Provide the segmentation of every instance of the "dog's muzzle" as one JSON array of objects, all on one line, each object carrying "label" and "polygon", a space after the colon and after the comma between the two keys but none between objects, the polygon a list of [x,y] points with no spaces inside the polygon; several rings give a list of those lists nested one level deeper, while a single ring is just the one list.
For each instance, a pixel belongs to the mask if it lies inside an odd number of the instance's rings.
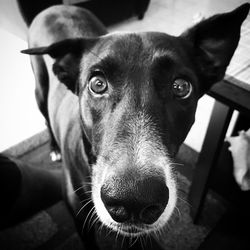
[{"label": "dog's muzzle", "polygon": [[[173,172],[171,166],[171,161],[165,148],[161,143],[161,139],[155,131],[155,127],[149,117],[145,115],[135,115],[133,120],[126,124],[126,130],[118,129],[116,131],[122,131],[126,136],[121,138],[115,133],[114,140],[104,137],[101,151],[95,165],[93,165],[92,186],[92,196],[95,206],[97,215],[102,223],[108,227],[125,235],[133,236],[137,235],[146,234],[150,232],[158,231],[164,226],[171,216],[176,204],[176,187]],[[110,136],[113,131],[109,131],[105,132]]]},{"label": "dog's muzzle", "polygon": [[169,191],[165,183],[164,179],[158,176],[144,176],[143,179],[134,177],[127,175],[129,176],[113,177],[111,178],[102,185],[101,190],[101,198],[108,212],[114,221],[119,223],[132,224],[153,224],[160,216],[163,212],[168,202],[169,198]]},{"label": "dog's muzzle", "polygon": [[[96,212],[101,222],[109,228],[126,236],[136,236],[158,232],[163,228],[171,217],[175,207],[177,197],[175,180],[170,165],[165,166],[165,168],[151,169],[144,168],[134,171],[133,169],[116,171],[111,174],[98,175],[94,174],[94,183],[92,187],[92,196],[95,206]],[[105,164],[101,166],[105,173]],[[163,160],[160,165],[162,165],[167,162]]]}]

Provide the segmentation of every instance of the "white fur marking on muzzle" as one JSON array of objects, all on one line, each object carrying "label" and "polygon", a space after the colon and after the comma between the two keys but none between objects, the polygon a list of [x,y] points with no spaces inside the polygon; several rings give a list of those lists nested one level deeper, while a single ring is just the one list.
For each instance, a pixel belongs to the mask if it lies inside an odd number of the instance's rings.
[{"label": "white fur marking on muzzle", "polygon": [[[164,176],[166,184],[169,190],[169,198],[168,203],[162,214],[159,217],[152,225],[141,225],[141,227],[133,225],[128,225],[123,223],[119,223],[113,220],[103,203],[101,197],[101,188],[107,177],[112,166],[109,166],[102,157],[99,157],[95,166],[93,166],[93,173],[92,180],[93,184],[92,189],[92,196],[98,217],[102,223],[113,230],[118,232],[123,235],[130,236],[136,236],[159,231],[167,223],[171,216],[176,205],[177,195],[176,186],[171,167],[171,162],[163,145],[160,144],[160,139],[155,131],[155,127],[147,116],[139,114],[137,118],[129,123],[131,135],[125,142],[120,142],[121,146],[119,150],[118,143],[115,144],[116,149],[112,153],[118,157],[122,157],[122,152],[118,151],[124,149],[124,143],[127,144],[127,148],[126,153],[129,152],[131,157],[130,157],[134,162],[133,166],[135,166],[140,172],[148,175],[155,172],[162,172]],[[129,230],[134,231],[133,228],[136,229],[136,233],[130,233]],[[116,169],[114,165],[113,172]]]}]

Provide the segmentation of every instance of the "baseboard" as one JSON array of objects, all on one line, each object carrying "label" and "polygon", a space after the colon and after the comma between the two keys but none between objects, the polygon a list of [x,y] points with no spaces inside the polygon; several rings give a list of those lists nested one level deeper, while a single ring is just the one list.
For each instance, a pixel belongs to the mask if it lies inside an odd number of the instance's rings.
[{"label": "baseboard", "polygon": [[27,153],[45,144],[49,141],[49,135],[47,130],[45,130],[41,132],[36,134],[33,136],[17,144],[2,152],[2,153],[13,157],[17,157],[18,158]]}]

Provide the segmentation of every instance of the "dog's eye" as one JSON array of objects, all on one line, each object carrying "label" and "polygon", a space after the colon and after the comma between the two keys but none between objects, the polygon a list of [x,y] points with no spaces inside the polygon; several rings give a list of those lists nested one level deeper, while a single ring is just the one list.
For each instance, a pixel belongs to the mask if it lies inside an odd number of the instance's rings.
[{"label": "dog's eye", "polygon": [[89,81],[89,87],[90,91],[91,91],[96,94],[102,94],[107,90],[108,86],[107,82],[104,76],[97,75],[99,76],[93,76]]},{"label": "dog's eye", "polygon": [[187,81],[183,79],[176,79],[173,84],[172,86],[172,90],[174,95],[179,98],[184,99],[189,97],[192,91],[192,85]]}]

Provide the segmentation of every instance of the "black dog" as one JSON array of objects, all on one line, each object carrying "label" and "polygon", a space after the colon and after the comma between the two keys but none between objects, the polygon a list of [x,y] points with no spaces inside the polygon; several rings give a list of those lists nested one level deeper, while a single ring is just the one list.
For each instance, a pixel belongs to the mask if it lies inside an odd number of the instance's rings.
[{"label": "black dog", "polygon": [[[82,227],[85,220],[92,220],[92,224],[97,221],[121,235],[132,237],[151,234],[160,230],[170,218],[176,204],[177,190],[171,162],[192,126],[198,99],[215,83],[223,79],[225,72],[239,41],[241,25],[249,12],[249,4],[245,4],[230,13],[216,15],[201,22],[177,37],[158,32],[124,33],[107,34],[106,29],[92,14],[83,9],[71,6],[54,6],[40,13],[32,22],[29,32],[29,49],[22,52],[33,55],[31,60],[36,80],[36,95],[38,104],[47,121],[53,137],[61,152],[65,179],[65,196],[74,215],[78,218],[77,223]],[[84,206],[79,202],[86,199]]]}]

